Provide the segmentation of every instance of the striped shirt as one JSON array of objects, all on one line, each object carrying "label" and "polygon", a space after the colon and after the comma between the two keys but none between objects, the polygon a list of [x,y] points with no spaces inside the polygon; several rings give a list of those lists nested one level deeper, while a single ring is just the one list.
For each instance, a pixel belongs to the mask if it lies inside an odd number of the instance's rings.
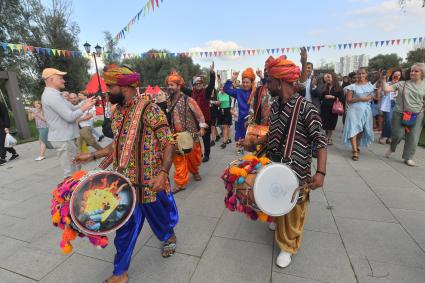
[{"label": "striped shirt", "polygon": [[[292,161],[289,165],[296,174],[300,182],[300,185],[311,181],[311,164],[312,160],[311,151],[311,146],[313,142],[318,148],[327,148],[327,141],[326,136],[322,128],[322,124],[320,116],[315,106],[303,98],[301,105],[297,125],[293,149],[291,157]],[[283,137],[287,124],[291,118],[294,107],[299,94],[294,94],[286,104],[281,106],[281,99],[275,100],[271,107],[269,121],[270,130],[268,136],[268,153],[279,153],[283,156],[285,148],[285,144],[279,149],[280,142]]]}]

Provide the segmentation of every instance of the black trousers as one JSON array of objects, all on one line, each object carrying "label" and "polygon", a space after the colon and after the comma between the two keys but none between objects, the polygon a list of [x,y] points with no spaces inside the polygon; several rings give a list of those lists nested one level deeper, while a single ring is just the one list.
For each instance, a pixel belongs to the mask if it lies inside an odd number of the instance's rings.
[{"label": "black trousers", "polygon": [[6,152],[8,152],[12,154],[16,154],[16,150],[13,148],[5,148],[4,145],[5,141],[6,133],[5,133],[3,128],[1,128],[0,131],[0,159],[6,159]]},{"label": "black trousers", "polygon": [[206,128],[205,134],[202,138],[204,146],[204,157],[208,157],[209,159],[211,148],[211,123],[208,123],[208,128]]}]

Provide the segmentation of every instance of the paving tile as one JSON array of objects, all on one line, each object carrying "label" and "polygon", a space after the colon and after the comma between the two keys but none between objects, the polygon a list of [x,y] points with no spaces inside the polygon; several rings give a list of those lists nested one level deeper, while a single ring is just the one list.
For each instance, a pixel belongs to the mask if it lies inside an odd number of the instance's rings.
[{"label": "paving tile", "polygon": [[334,216],[369,220],[389,222],[395,222],[395,220],[389,212],[376,196],[372,193],[365,194],[359,195],[355,195],[343,193],[327,192],[326,195],[330,205],[332,206],[332,212]]},{"label": "paving tile", "polygon": [[245,214],[240,213],[236,212],[231,212],[226,209],[217,227],[214,232],[214,236],[224,237],[239,240],[249,241],[269,245],[273,245],[274,232],[270,231],[267,223],[263,223],[259,221],[253,221],[246,218]]},{"label": "paving tile", "polygon": [[270,281],[271,275],[270,265],[272,260],[272,246],[266,245],[217,237],[213,237],[210,242],[192,278],[191,282],[266,282]]},{"label": "paving tile", "polygon": [[0,269],[0,278],[2,283],[25,283],[36,282],[35,280],[25,277],[16,273],[11,272],[3,269]]},{"label": "paving tile", "polygon": [[400,209],[391,209],[392,212],[401,224],[409,233],[419,244],[425,251],[425,211],[404,210]]},{"label": "paving tile", "polygon": [[420,268],[425,268],[425,255],[416,244],[411,239],[407,233],[403,230],[399,224],[351,219],[336,217],[336,221],[347,250],[350,257],[368,258],[370,260],[390,263],[394,264]]},{"label": "paving tile", "polygon": [[415,268],[373,261],[366,258],[352,258],[352,262],[359,282],[400,282],[419,283],[423,283],[425,279],[425,269]]},{"label": "paving tile", "polygon": [[332,233],[338,233],[338,231],[334,220],[332,216],[331,209],[326,203],[322,202],[310,202],[309,204],[307,218],[306,217],[305,229],[310,230],[321,232]]},{"label": "paving tile", "polygon": [[314,283],[321,282],[323,281],[318,281],[301,277],[294,276],[276,272],[272,272],[272,278],[271,282],[274,283]]},{"label": "paving tile", "polygon": [[131,282],[189,282],[189,281],[195,270],[199,260],[199,258],[183,254],[177,253],[168,258],[164,258],[160,255],[162,250],[145,246],[141,250],[133,259],[130,267],[129,274]]},{"label": "paving tile", "polygon": [[[175,231],[177,238],[177,252],[183,253],[189,255],[197,256],[201,256],[205,249],[210,239],[212,233],[218,222],[218,218],[214,218],[202,216],[192,215],[180,213],[179,218],[179,222],[176,227]],[[149,246],[157,248],[162,248],[162,243],[154,236],[150,238],[147,244]]]},{"label": "paving tile", "polygon": [[[293,256],[291,265],[284,269],[280,268],[275,264],[273,266],[273,271],[286,274],[320,281],[331,282],[355,282],[354,272],[351,268],[348,256],[342,244],[341,237],[337,234],[333,234],[310,231],[305,231],[300,249],[297,254]],[[275,261],[279,252],[276,247],[273,260]]]},{"label": "paving tile", "polygon": [[43,282],[50,282],[54,283],[59,282],[69,283],[80,282],[102,282],[106,279],[112,274],[113,270],[113,265],[110,263],[88,257],[77,254],[73,254],[68,260],[64,262],[57,268],[47,276],[40,281]]}]

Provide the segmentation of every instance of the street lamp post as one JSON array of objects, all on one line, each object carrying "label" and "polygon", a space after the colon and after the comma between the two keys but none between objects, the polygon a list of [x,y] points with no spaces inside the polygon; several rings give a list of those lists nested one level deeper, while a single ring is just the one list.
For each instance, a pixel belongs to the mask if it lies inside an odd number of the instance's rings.
[{"label": "street lamp post", "polygon": [[[102,47],[97,44],[95,47],[95,52],[92,53],[94,60],[96,71],[98,83],[98,91],[96,95],[101,97],[103,111],[104,117],[105,119],[105,111],[104,100],[102,96],[102,91],[101,87],[99,71],[98,70],[97,61],[96,57],[99,56],[100,58],[102,51]],[[91,45],[87,42],[83,45],[84,47],[86,52],[90,55],[90,53]]]}]

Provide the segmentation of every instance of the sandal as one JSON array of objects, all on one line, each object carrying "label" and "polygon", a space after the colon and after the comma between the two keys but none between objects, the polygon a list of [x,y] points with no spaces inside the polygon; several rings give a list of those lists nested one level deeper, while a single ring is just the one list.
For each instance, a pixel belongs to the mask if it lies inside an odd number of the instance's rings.
[{"label": "sandal", "polygon": [[352,160],[354,161],[358,161],[359,159],[359,152],[358,151],[354,151],[352,152],[353,156],[352,154]]},{"label": "sandal", "polygon": [[187,188],[185,187],[175,187],[173,191],[172,190],[173,194],[179,193],[177,192],[183,191]]},{"label": "sandal", "polygon": [[333,145],[333,140],[332,139],[328,139],[327,145],[328,144],[329,145]]},{"label": "sandal", "polygon": [[[172,236],[167,242],[166,241],[163,245],[162,252],[162,256],[163,258],[167,258],[171,256],[175,253],[176,249],[176,240],[175,236]],[[174,237],[175,240],[174,241],[172,240],[170,241],[171,238],[172,238]]]},{"label": "sandal", "polygon": [[195,181],[201,181],[202,179],[200,175],[199,174],[195,174],[194,177]]}]

